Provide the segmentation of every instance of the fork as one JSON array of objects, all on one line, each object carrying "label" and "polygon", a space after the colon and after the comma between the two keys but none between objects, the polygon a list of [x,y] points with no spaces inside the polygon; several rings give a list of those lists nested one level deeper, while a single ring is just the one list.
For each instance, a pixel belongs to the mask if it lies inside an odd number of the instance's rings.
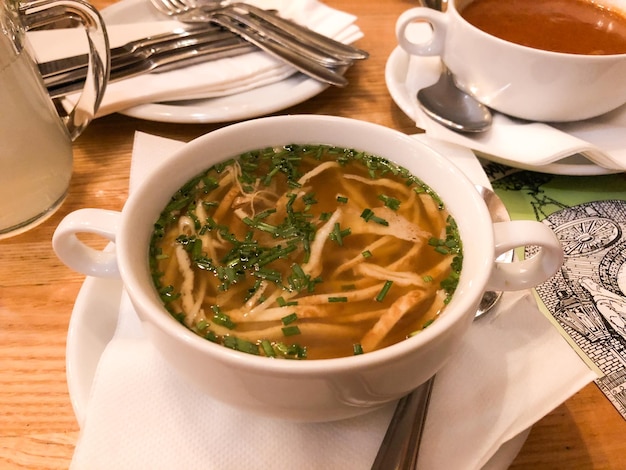
[{"label": "fork", "polygon": [[[215,10],[219,8],[230,7],[234,11],[239,11],[244,14],[251,15],[262,21],[264,27],[272,28],[275,33],[284,35],[299,43],[324,53],[333,58],[354,60],[365,59],[370,56],[367,52],[350,45],[345,44],[318,33],[304,26],[281,17],[272,10],[265,10],[250,4],[225,0],[160,0],[159,5],[155,5],[160,11],[169,14],[175,11],[179,14],[188,13],[193,10],[204,11]],[[167,11],[161,10],[161,7],[165,7]]]},{"label": "fork", "polygon": [[[340,87],[347,85],[347,81],[343,75],[349,66],[356,60],[367,57],[367,53],[312,32],[306,28],[281,18],[276,23],[275,19],[280,17],[260,9],[255,13],[245,5],[238,3],[223,6],[223,2],[212,2],[200,5],[191,0],[151,0],[152,5],[163,13],[185,23],[204,23],[208,21],[220,25],[274,56],[290,64],[301,72],[318,80]],[[296,29],[309,31],[309,36],[301,39],[283,27],[285,23]],[[307,45],[306,38],[314,36],[318,38]],[[320,42],[320,36],[326,48],[315,46]],[[329,49],[334,52],[329,54]]]}]

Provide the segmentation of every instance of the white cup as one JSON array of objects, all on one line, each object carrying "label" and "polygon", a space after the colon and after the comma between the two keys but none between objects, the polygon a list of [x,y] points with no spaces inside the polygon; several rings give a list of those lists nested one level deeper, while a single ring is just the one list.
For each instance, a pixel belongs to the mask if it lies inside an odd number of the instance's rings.
[{"label": "white cup", "polygon": [[[446,13],[427,8],[413,8],[403,13],[396,22],[396,33],[399,44],[408,54],[424,56],[439,56],[452,72],[459,87],[493,109],[512,116],[533,121],[578,121],[602,115],[626,103],[626,54],[604,55],[585,55],[561,53],[531,48],[500,39],[477,28],[465,20],[458,12],[473,0],[449,0]],[[414,42],[406,28],[415,21],[430,23],[433,35],[425,42]],[[623,0],[602,0],[604,4],[624,6]]]},{"label": "white cup", "polygon": [[[302,421],[328,421],[359,415],[405,395],[436,373],[456,349],[472,321],[483,292],[487,289],[510,290],[529,288],[547,279],[561,267],[563,256],[559,242],[547,225],[534,221],[518,221],[493,224],[483,201],[472,183],[449,161],[428,147],[405,135],[378,125],[344,118],[323,116],[281,116],[243,122],[215,131],[191,142],[149,174],[130,196],[121,213],[96,209],[84,209],[71,213],[60,223],[53,237],[53,246],[61,260],[76,271],[95,276],[120,276],[148,335],[173,368],[204,392],[232,406],[274,417]],[[153,285],[148,264],[148,246],[154,224],[173,193],[187,181],[214,164],[250,150],[292,144],[325,144],[358,149],[388,158],[406,168],[436,191],[457,223],[464,248],[464,260],[458,287],[444,314],[418,335],[380,350],[360,355],[335,359],[293,361],[254,356],[211,343],[185,328],[166,311]],[[507,264],[494,261],[499,254],[526,244],[541,246],[539,254],[531,259]],[[97,233],[115,242],[115,251],[97,251],[83,244],[76,236],[82,232]]]}]

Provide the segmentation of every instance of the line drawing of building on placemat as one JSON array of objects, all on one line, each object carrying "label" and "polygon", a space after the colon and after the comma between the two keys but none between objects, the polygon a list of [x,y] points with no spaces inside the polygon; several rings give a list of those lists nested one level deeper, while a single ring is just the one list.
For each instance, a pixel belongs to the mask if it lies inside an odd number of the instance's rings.
[{"label": "line drawing of building on placemat", "polygon": [[[592,201],[570,205],[543,188],[555,176],[525,171],[510,170],[500,165],[488,164],[486,168],[496,191],[523,191],[528,204],[529,212],[553,230],[564,250],[564,263],[555,276],[535,289],[539,298],[552,317],[586,357],[602,374],[595,382],[620,413],[626,420],[626,200],[616,198]],[[539,248],[530,246],[525,249],[524,256],[532,256]]]},{"label": "line drawing of building on placemat", "polygon": [[[624,417],[626,413],[626,277],[624,258],[626,251],[626,201],[611,200],[586,203],[557,211],[542,221],[552,227],[564,248],[565,260],[560,272],[549,281],[539,286],[536,290],[543,303],[581,349],[604,374],[596,382]],[[528,248],[527,253],[532,254],[532,250]]]}]

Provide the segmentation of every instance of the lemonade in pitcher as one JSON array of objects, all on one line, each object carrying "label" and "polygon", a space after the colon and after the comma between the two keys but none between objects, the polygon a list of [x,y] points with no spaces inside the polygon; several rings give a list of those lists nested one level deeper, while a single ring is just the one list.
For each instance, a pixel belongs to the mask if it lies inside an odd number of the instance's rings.
[{"label": "lemonade in pitcher", "polygon": [[[105,26],[97,10],[87,3],[79,0],[35,0],[22,3],[18,0],[3,0],[0,4],[0,119],[0,239],[16,235],[40,223],[53,214],[66,197],[72,174],[72,142],[94,117],[105,90],[110,68],[110,52]],[[90,93],[81,93],[69,112],[63,102],[64,115],[61,117],[49,95],[38,68],[26,46],[25,31],[49,25],[66,18],[80,20],[90,43],[89,64],[85,87]]]},{"label": "lemonade in pitcher", "polygon": [[36,222],[40,222],[53,213],[65,197],[72,171],[72,147],[68,133],[34,71],[32,61],[26,51],[22,51],[8,59],[4,55],[0,60],[0,101],[3,110],[0,120],[0,166],[2,177],[0,188],[0,238],[7,232],[23,231]]}]

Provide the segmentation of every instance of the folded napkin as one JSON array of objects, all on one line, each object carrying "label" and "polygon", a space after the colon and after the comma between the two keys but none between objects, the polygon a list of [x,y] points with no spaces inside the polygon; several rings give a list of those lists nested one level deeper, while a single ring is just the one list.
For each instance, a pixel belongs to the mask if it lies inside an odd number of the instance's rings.
[{"label": "folded napkin", "polygon": [[[239,56],[210,61],[166,72],[145,74],[109,84],[97,115],[98,117],[141,104],[164,101],[210,98],[238,93],[280,81],[297,72],[294,68],[262,51],[256,51]],[[320,33],[346,43],[351,43],[362,37],[361,30],[354,24],[355,16],[331,8],[315,0],[259,0],[248,2],[267,9],[275,9],[284,17],[305,25]],[[88,49],[83,29],[69,29],[32,31],[27,34],[38,63],[85,53]],[[129,41],[185,27],[181,22],[165,20],[136,23],[107,24],[111,47],[120,46]],[[76,93],[71,99],[78,98]]]},{"label": "folded napkin", "polygon": [[[141,325],[127,297],[123,293],[116,333],[101,356],[71,468],[75,470],[160,469],[297,469],[360,470],[370,468],[382,440],[394,408],[393,403],[363,416],[331,423],[292,423],[260,417],[229,408],[200,393],[177,376],[142,333]],[[505,293],[499,307],[473,324],[458,353],[436,377],[419,462],[419,469],[460,469],[505,468],[516,454],[530,426],[592,380],[594,376],[537,308],[531,292]],[[161,160],[168,157],[181,143],[137,132],[134,146],[131,173],[131,190]],[[440,149],[479,183],[486,184],[486,178],[474,156],[465,150],[421,136],[425,143]]]},{"label": "folded napkin", "polygon": [[[441,62],[439,57],[411,56],[406,77],[406,89],[413,102],[413,117],[418,127],[425,130],[428,135],[441,140],[452,142],[488,155],[491,160],[500,161],[507,164],[518,163],[524,168],[539,167],[560,161],[576,153],[585,152],[590,161],[608,170],[626,170],[626,105],[599,117],[583,121],[568,123],[554,123],[550,124],[518,120],[496,112],[494,116],[493,127],[487,132],[473,135],[456,133],[438,124],[427,116],[419,107],[415,96],[417,91],[436,82],[441,70]],[[413,41],[420,41],[431,32],[422,24],[413,26],[410,32]]]}]

